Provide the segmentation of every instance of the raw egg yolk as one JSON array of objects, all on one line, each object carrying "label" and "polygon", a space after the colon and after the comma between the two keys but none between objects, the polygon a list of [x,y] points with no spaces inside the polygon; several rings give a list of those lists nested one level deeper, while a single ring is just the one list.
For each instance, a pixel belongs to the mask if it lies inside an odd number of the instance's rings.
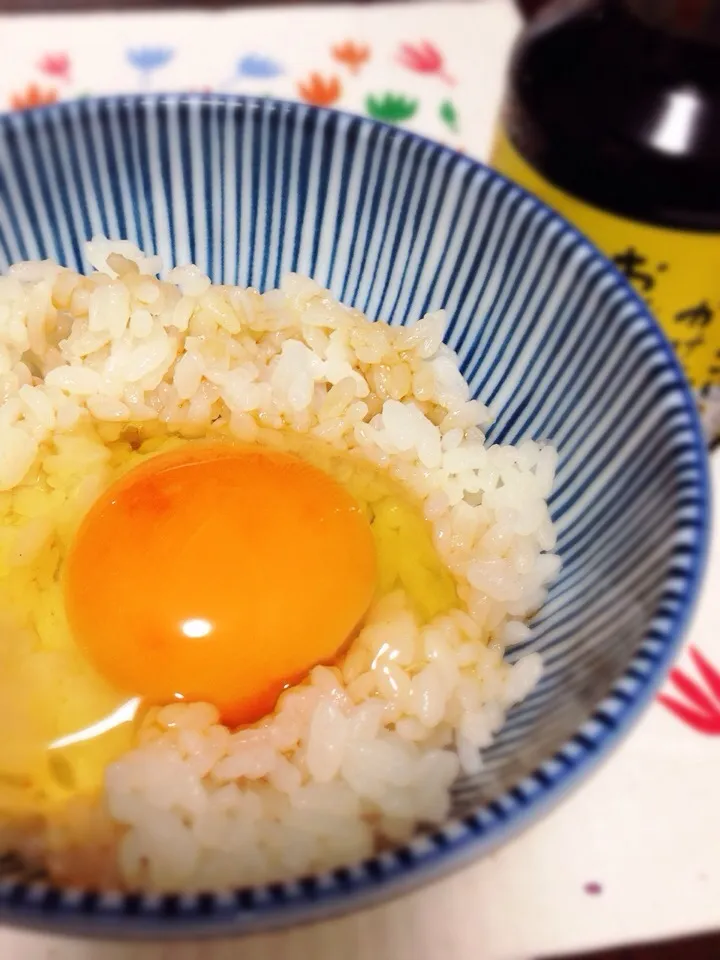
[{"label": "raw egg yolk", "polygon": [[102,674],[118,688],[160,703],[179,698],[215,703],[229,725],[255,721],[270,711],[283,687],[302,678],[313,665],[330,662],[351,636],[369,606],[375,589],[376,561],[370,525],[356,501],[333,478],[294,455],[262,448],[195,442],[151,458],[125,474],[98,499],[82,523],[68,556],[65,587],[68,617],[77,642]]}]

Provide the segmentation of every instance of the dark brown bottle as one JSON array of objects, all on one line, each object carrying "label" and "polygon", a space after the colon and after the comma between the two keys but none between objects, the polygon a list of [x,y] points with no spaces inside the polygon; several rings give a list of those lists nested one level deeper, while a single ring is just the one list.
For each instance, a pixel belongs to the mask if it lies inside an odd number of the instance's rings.
[{"label": "dark brown bottle", "polygon": [[511,61],[508,92],[492,158],[498,168],[533,191],[574,221],[616,264],[646,300],[675,347],[700,401],[712,436],[720,433],[720,0],[566,0],[552,3],[532,20],[517,44]]}]

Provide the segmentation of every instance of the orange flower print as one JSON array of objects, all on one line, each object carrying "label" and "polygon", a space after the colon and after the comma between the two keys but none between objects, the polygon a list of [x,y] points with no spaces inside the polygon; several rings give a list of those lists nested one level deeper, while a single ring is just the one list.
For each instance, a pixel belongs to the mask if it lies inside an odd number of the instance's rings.
[{"label": "orange flower print", "polygon": [[330,106],[340,98],[342,91],[340,80],[335,76],[324,78],[319,73],[312,73],[306,81],[298,83],[298,90],[301,97],[307,102],[316,106]]},{"label": "orange flower print", "polygon": [[24,91],[13,93],[10,98],[10,105],[13,110],[21,110],[54,103],[58,98],[58,91],[54,88],[40,88],[36,83],[31,83],[26,87]]},{"label": "orange flower print", "polygon": [[335,45],[331,50],[333,58],[338,62],[346,65],[353,74],[357,74],[362,66],[369,58],[370,54],[370,50],[368,46],[363,44],[357,44],[350,40],[346,40],[343,44]]}]

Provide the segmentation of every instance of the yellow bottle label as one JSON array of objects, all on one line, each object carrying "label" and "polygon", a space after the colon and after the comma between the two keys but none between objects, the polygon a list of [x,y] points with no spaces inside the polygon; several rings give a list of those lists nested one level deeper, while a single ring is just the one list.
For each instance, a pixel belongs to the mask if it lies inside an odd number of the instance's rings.
[{"label": "yellow bottle label", "polygon": [[556,209],[583,232],[609,257],[643,298],[663,328],[674,347],[690,381],[697,390],[720,385],[720,233],[689,232],[650,225],[608,213],[566,193],[549,182],[519,155],[503,131],[498,131],[491,155],[491,165]]}]

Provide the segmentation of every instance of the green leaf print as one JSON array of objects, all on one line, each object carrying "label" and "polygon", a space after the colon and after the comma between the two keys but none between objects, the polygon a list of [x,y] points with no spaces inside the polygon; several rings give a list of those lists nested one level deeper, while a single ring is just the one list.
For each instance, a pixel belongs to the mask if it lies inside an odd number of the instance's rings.
[{"label": "green leaf print", "polygon": [[391,123],[397,123],[408,120],[414,116],[418,108],[418,101],[409,99],[403,95],[388,92],[382,96],[369,94],[366,100],[366,108],[369,115],[375,119]]},{"label": "green leaf print", "polygon": [[457,111],[451,100],[447,99],[442,102],[439,109],[439,114],[440,118],[453,133],[459,133],[459,119]]}]

